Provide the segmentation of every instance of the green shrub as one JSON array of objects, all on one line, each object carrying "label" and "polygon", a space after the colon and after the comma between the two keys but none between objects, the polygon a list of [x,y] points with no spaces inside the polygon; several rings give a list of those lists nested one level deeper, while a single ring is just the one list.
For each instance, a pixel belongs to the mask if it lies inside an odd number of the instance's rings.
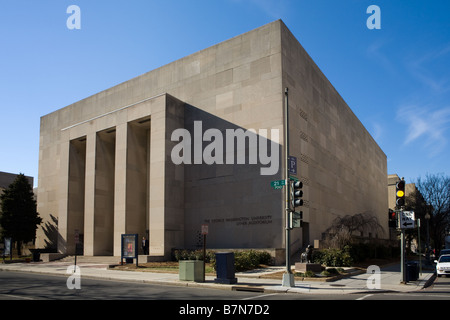
[{"label": "green shrub", "polygon": [[343,249],[336,249],[332,248],[328,249],[314,250],[312,257],[313,262],[333,267],[343,267],[350,266],[355,263],[362,262],[368,259],[376,258],[381,259],[386,259],[396,257],[399,255],[399,249],[395,247],[381,245],[373,243],[357,243],[345,246]]},{"label": "green shrub", "polygon": [[[249,270],[257,268],[262,264],[267,265],[271,264],[272,258],[270,253],[263,251],[248,250],[242,251],[234,252],[235,266],[235,271],[237,272]],[[175,261],[186,260],[203,260],[203,250],[173,250],[173,257]],[[205,262],[211,263],[212,267],[216,270],[215,252],[207,249]]]},{"label": "green shrub", "polygon": [[269,252],[264,251],[263,252],[259,252],[259,263],[265,265],[271,265],[272,263],[272,257]]},{"label": "green shrub", "polygon": [[322,264],[326,266],[337,267],[347,267],[353,265],[353,260],[350,254],[349,249],[351,248],[346,247],[342,250],[338,249],[323,249],[319,251],[314,251],[313,256],[313,262],[316,263]]},{"label": "green shrub", "polygon": [[[175,261],[186,260],[202,260],[204,259],[203,254],[203,250],[201,249],[197,249],[199,250],[174,250],[173,253],[173,257]],[[210,259],[215,259],[215,255],[213,251],[208,251],[207,249],[206,254],[206,258],[205,262],[209,262],[212,260]]]},{"label": "green shrub", "polygon": [[312,271],[307,271],[303,273],[300,272],[295,274],[295,276],[304,277],[310,277],[308,278],[316,277],[316,274]]},{"label": "green shrub", "polygon": [[258,268],[260,264],[270,264],[271,260],[271,255],[267,252],[263,252],[252,250],[247,251],[240,251],[234,253],[235,263],[235,271],[237,272],[249,270],[253,269]]},{"label": "green shrub", "polygon": [[325,270],[321,272],[321,273],[322,276],[326,276],[327,277],[331,275],[331,273],[329,271]]},{"label": "green shrub", "polygon": [[327,271],[329,275],[338,275],[340,272],[337,270],[342,268],[335,269],[337,268],[331,267],[333,268],[329,268],[324,271]]}]

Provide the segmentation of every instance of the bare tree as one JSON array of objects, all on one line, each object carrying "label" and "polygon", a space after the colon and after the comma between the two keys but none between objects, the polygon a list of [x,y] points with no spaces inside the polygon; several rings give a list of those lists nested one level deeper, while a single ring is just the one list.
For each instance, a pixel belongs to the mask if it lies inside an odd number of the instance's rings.
[{"label": "bare tree", "polygon": [[425,179],[419,178],[416,183],[417,188],[419,189],[427,205],[426,207],[429,212],[427,212],[431,217],[429,221],[430,237],[434,243],[435,249],[440,250],[444,243],[444,238],[450,227],[450,177],[443,174],[427,174]]},{"label": "bare tree", "polygon": [[375,216],[368,213],[360,213],[360,214],[340,216],[336,217],[330,227],[325,231],[327,246],[342,249],[346,245],[351,244],[355,239],[357,237],[371,233],[376,235],[383,230],[382,226],[379,224],[378,220]]}]

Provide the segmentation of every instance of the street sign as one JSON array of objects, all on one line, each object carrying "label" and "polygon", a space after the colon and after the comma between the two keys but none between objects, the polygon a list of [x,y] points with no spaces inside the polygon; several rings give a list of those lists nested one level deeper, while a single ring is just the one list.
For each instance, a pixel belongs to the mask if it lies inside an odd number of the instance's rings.
[{"label": "street sign", "polygon": [[415,228],[415,218],[414,211],[400,211],[400,215],[399,216],[400,218],[399,225],[401,229],[408,229]]},{"label": "street sign", "polygon": [[297,158],[292,156],[289,156],[289,173],[292,174],[296,175],[297,173]]},{"label": "street sign", "polygon": [[286,183],[286,181],[284,180],[275,180],[277,181],[272,181],[271,184],[272,188],[277,189],[282,189],[283,187]]},{"label": "street sign", "polygon": [[206,224],[202,224],[201,229],[201,234],[204,235],[208,235],[208,225]]}]

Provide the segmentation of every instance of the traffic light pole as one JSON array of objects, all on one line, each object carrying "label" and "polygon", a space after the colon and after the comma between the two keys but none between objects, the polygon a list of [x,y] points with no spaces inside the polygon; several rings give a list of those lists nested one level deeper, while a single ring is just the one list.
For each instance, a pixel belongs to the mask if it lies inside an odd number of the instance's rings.
[{"label": "traffic light pole", "polygon": [[405,229],[401,229],[401,273],[402,279],[401,283],[406,284],[405,259]]},{"label": "traffic light pole", "polygon": [[402,278],[401,283],[405,284],[407,282],[406,275],[406,254],[405,231],[404,226],[401,225],[402,218],[405,205],[405,183],[404,178],[400,178],[402,179],[396,183],[396,206],[398,210],[398,225],[401,231],[401,276]]},{"label": "traffic light pole", "polygon": [[285,238],[286,264],[286,272],[287,273],[283,274],[282,285],[284,287],[294,287],[295,285],[294,276],[291,271],[290,252],[290,228],[289,223],[290,217],[290,201],[289,164],[289,122],[288,99],[288,88],[285,88],[285,103],[284,107],[285,111],[284,137],[285,151],[285,178],[286,182],[285,187]]}]

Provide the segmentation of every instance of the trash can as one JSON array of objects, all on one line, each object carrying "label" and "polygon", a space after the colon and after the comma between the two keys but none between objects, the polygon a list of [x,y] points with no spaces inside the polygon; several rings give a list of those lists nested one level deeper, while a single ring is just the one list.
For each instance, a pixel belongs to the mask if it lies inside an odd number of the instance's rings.
[{"label": "trash can", "polygon": [[214,281],[217,283],[226,284],[233,284],[237,283],[237,278],[235,278],[234,253],[230,252],[225,252],[221,253],[215,253],[216,261],[216,267],[217,277]]},{"label": "trash can", "polygon": [[419,276],[419,270],[418,263],[416,262],[408,262],[406,265],[406,280],[407,282],[411,281],[415,281],[418,280]]},{"label": "trash can", "polygon": [[31,250],[30,250],[32,254],[32,261],[35,262],[39,262],[40,260],[40,251],[35,249]]}]

